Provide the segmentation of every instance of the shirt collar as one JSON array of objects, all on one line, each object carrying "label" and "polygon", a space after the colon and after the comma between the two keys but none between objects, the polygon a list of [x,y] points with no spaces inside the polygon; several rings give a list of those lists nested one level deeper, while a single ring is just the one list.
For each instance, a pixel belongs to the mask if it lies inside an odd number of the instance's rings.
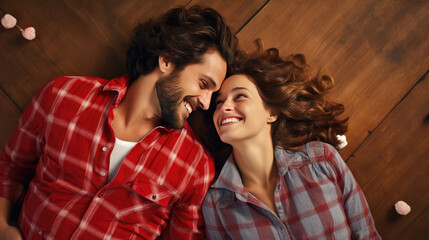
[{"label": "shirt collar", "polygon": [[222,188],[227,189],[235,193],[236,197],[243,201],[247,201],[248,195],[249,194],[245,191],[239,171],[234,159],[233,154],[231,154],[228,158],[223,167],[216,181],[212,186],[214,188]]},{"label": "shirt collar", "polygon": [[[217,188],[225,188],[230,190],[234,192],[239,192],[243,191],[244,187],[239,171],[234,159],[233,155],[231,154],[225,163],[217,179],[212,187]],[[298,155],[294,152],[284,150],[281,146],[276,146],[274,150],[274,158],[277,164],[278,172],[280,177],[285,175],[291,165],[294,165],[298,158],[300,158],[299,153]]]},{"label": "shirt collar", "polygon": [[285,151],[284,149],[279,146],[276,146],[274,150],[274,158],[276,162],[278,170],[279,177],[284,176],[288,170],[289,166],[289,163],[293,157],[294,154],[293,153],[289,153],[289,151]]},{"label": "shirt collar", "polygon": [[[107,82],[108,83],[104,86],[103,91],[109,91],[116,92],[118,93],[114,106],[115,107],[121,102],[125,95],[130,84],[130,78],[129,74],[126,74],[120,77],[116,78],[115,78]],[[166,125],[160,125],[155,128],[155,129],[159,128],[164,130],[168,132],[171,132],[177,129],[175,129],[170,126]],[[182,130],[186,129],[186,131],[189,131],[190,129],[188,122],[186,122],[184,128],[178,130]]]},{"label": "shirt collar", "polygon": [[116,91],[118,94],[115,104],[116,105],[122,100],[129,86],[130,80],[129,74],[127,74],[122,76],[111,80],[107,82],[108,83],[104,86],[103,91]]}]

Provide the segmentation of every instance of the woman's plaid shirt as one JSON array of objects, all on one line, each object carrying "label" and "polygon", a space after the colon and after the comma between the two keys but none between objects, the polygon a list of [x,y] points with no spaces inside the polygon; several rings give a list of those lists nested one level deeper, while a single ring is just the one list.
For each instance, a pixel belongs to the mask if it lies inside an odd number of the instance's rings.
[{"label": "woman's plaid shirt", "polygon": [[373,219],[364,196],[361,190],[353,177],[351,172],[333,146],[320,142],[310,142],[302,147],[298,152],[286,151],[277,146],[275,150],[275,160],[280,174],[275,192],[275,204],[278,215],[255,197],[244,189],[240,175],[232,155],[225,164],[217,180],[212,186],[207,195],[203,204],[203,213],[206,225],[206,234],[209,239],[350,239],[380,239],[375,227]]}]

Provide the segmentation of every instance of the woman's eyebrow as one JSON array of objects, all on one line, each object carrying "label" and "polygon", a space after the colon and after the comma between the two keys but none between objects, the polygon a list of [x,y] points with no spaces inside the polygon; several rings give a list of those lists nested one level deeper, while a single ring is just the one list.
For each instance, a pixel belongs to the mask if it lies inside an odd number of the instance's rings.
[{"label": "woman's eyebrow", "polygon": [[244,90],[249,91],[247,88],[243,87],[236,87],[231,90],[233,91]]},{"label": "woman's eyebrow", "polygon": [[[244,90],[249,92],[249,90],[247,88],[243,87],[236,87],[234,88],[230,91],[235,92],[240,90]],[[222,95],[223,94],[219,91],[217,94],[216,98]]]}]

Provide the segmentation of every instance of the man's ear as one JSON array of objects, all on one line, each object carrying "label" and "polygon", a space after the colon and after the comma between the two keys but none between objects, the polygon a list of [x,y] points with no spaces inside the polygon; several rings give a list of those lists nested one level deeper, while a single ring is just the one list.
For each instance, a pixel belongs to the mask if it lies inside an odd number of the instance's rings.
[{"label": "man's ear", "polygon": [[159,58],[159,68],[162,73],[166,74],[170,74],[174,69],[174,65],[165,58],[164,56],[160,55]]}]

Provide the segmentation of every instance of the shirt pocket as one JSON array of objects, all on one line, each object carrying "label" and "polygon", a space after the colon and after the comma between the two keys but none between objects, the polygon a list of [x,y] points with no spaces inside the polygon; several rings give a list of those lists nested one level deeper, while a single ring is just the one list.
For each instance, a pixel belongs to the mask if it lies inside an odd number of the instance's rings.
[{"label": "shirt pocket", "polygon": [[153,180],[151,179],[136,179],[132,185],[132,189],[141,196],[146,199],[163,207],[167,207],[173,205],[174,195],[171,190],[166,187],[163,185],[159,184]]}]

